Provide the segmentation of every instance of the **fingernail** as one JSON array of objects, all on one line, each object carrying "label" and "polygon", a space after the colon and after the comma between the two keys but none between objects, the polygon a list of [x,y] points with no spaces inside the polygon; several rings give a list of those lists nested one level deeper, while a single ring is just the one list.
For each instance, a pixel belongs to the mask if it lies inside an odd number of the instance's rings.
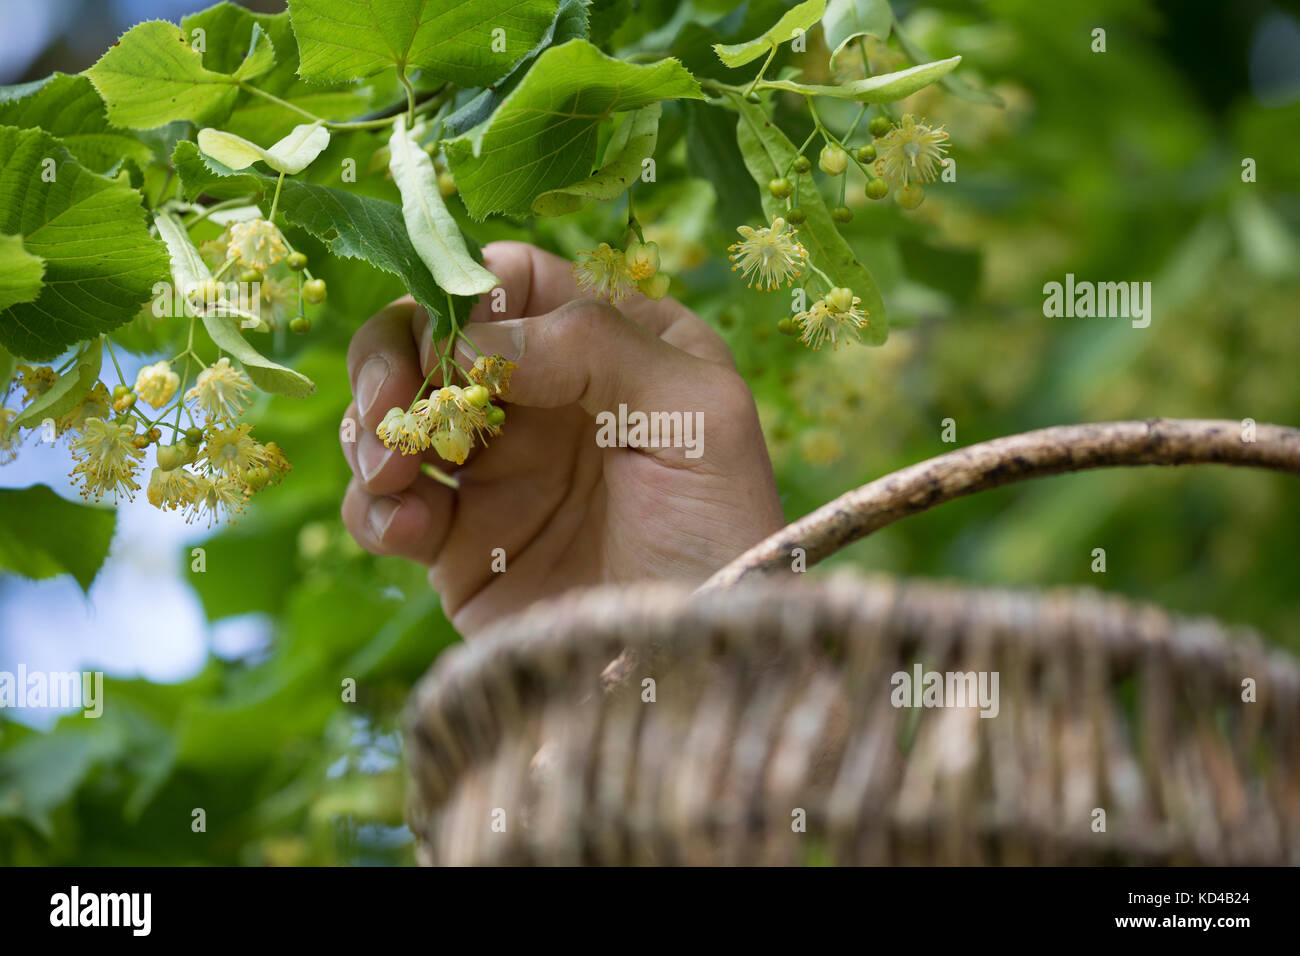
[{"label": "fingernail", "polygon": [[358,444],[357,452],[359,464],[361,468],[363,480],[369,482],[384,466],[392,456],[393,451],[382,444],[378,438],[367,434]]},{"label": "fingernail", "polygon": [[[497,354],[509,361],[517,362],[524,357],[525,349],[525,319],[512,319],[493,322],[473,322],[465,329],[466,333],[485,355]],[[457,356],[471,362],[477,357],[477,353],[463,341],[458,343],[458,354],[463,350],[468,350]]]},{"label": "fingernail", "polygon": [[388,496],[375,500],[369,510],[367,520],[373,535],[379,541],[383,540],[391,523],[402,503],[400,497],[394,496]]},{"label": "fingernail", "polygon": [[367,414],[374,404],[382,387],[389,376],[390,368],[387,360],[379,356],[373,356],[364,363],[357,377],[356,390],[356,398],[361,415]]}]

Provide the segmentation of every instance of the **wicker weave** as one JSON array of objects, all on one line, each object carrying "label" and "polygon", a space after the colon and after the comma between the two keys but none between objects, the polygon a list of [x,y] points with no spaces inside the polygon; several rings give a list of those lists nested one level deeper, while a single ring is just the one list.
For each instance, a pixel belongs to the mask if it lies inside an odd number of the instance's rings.
[{"label": "wicker weave", "polygon": [[[1255,634],[1089,592],[1016,593],[852,577],[796,585],[784,581],[696,594],[669,586],[594,591],[536,606],[440,658],[413,695],[408,718],[412,789],[409,814],[423,862],[440,864],[1157,863],[1300,863],[1300,669],[1289,656],[1266,650]],[[985,720],[974,707],[894,707],[892,674],[912,671],[919,661],[927,671],[998,672],[1000,713]],[[627,646],[638,670],[618,693],[601,692],[600,673]],[[1243,702],[1244,679],[1254,679],[1258,702]],[[647,676],[654,679],[654,702],[643,701]],[[1097,809],[1105,810],[1105,831],[1096,831]]]}]

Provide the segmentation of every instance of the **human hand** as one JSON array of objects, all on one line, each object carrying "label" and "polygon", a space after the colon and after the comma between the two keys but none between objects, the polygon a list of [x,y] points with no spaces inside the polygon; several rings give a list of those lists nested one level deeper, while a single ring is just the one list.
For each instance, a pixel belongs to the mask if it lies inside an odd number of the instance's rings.
[{"label": "human hand", "polygon": [[[700,581],[785,523],[753,399],[724,342],[704,321],[674,299],[652,301],[638,296],[620,309],[579,295],[568,262],[525,243],[498,242],[484,248],[485,265],[499,278],[506,311],[491,312],[492,293],[476,304],[465,332],[485,354],[500,354],[519,365],[512,378],[504,432],[458,467],[429,452],[408,456],[385,447],[374,431],[390,407],[407,408],[440,354],[429,337],[427,313],[407,297],[388,306],[359,329],[349,348],[348,367],[355,398],[346,415],[357,423],[356,441],[342,444],[353,475],[342,506],[343,520],[356,541],[373,553],[399,555],[428,566],[430,579],[455,627],[467,637],[497,618],[570,588],[656,579]],[[703,424],[698,447],[601,447],[596,415],[617,412],[621,403],[632,412],[680,412]],[[421,471],[424,460],[455,474],[460,486],[455,490]],[[476,355],[461,341],[457,357],[468,367]],[[493,570],[493,551],[504,549],[506,571]]]}]

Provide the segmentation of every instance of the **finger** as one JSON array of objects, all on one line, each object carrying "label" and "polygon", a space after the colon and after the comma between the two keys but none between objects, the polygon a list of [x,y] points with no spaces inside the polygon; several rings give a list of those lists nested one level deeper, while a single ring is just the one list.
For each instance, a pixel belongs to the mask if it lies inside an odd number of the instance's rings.
[{"label": "finger", "polygon": [[[470,314],[471,323],[493,322],[548,313],[581,296],[573,277],[571,262],[526,243],[503,241],[490,244],[484,248],[484,264],[499,278],[498,287],[481,297]],[[723,339],[690,309],[673,299],[652,300],[636,294],[622,306],[624,313],[634,321],[677,347],[700,357],[734,366],[734,361]]]},{"label": "finger", "polygon": [[421,474],[410,486],[399,492],[383,495],[370,494],[356,477],[349,484],[341,510],[344,525],[361,547],[374,554],[399,556],[428,566],[435,562],[444,545],[454,516],[456,497],[453,490]]},{"label": "finger", "polygon": [[350,421],[355,423],[360,416],[354,401],[345,414],[344,425],[340,430],[340,442],[346,462],[370,493],[382,495],[401,490],[411,484],[420,472],[421,457],[417,455],[404,455],[386,447],[376,434],[356,425],[350,428],[345,424]]},{"label": "finger", "polygon": [[372,432],[389,409],[396,406],[407,407],[423,381],[419,356],[412,330],[415,311],[423,315],[423,310],[409,297],[391,303],[364,324],[353,336],[348,351],[348,372],[361,423]]}]

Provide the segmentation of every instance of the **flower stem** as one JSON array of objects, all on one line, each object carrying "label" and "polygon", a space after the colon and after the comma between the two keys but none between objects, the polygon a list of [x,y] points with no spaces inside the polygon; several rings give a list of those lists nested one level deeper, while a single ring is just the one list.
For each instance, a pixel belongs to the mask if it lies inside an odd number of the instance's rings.
[{"label": "flower stem", "polygon": [[750,83],[744,94],[746,97],[750,94],[763,77],[766,71],[777,51],[777,46],[774,44],[762,66],[759,72]]},{"label": "flower stem", "polygon": [[269,217],[269,221],[274,223],[278,207],[278,203],[280,196],[282,184],[286,173],[280,172],[277,182],[272,205]]}]

